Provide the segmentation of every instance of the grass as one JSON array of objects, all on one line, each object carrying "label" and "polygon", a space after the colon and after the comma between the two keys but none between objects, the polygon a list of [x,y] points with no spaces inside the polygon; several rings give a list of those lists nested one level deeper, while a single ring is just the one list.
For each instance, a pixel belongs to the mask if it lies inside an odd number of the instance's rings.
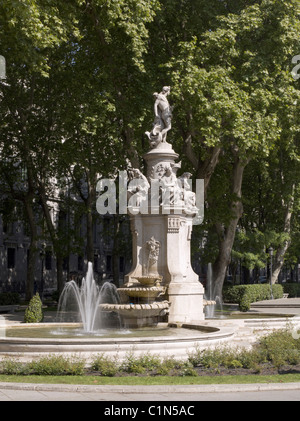
[{"label": "grass", "polygon": [[178,376],[148,376],[138,377],[134,376],[126,377],[118,377],[86,376],[52,376],[32,375],[28,376],[16,375],[0,375],[0,382],[29,383],[58,384],[83,385],[201,385],[226,384],[275,383],[279,383],[300,382],[300,373],[290,374],[266,375],[235,375],[213,376],[186,377]]}]

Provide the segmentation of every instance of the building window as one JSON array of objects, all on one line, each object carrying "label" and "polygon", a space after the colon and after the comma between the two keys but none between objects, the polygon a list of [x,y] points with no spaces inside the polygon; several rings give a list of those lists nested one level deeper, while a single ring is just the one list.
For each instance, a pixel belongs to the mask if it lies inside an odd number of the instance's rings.
[{"label": "building window", "polygon": [[14,224],[11,222],[4,222],[3,225],[3,233],[7,235],[13,235],[14,233]]},{"label": "building window", "polygon": [[15,268],[15,248],[7,248],[7,268],[11,269]]},{"label": "building window", "polygon": [[48,270],[52,270],[52,255],[51,251],[46,251],[45,258],[45,269]]}]

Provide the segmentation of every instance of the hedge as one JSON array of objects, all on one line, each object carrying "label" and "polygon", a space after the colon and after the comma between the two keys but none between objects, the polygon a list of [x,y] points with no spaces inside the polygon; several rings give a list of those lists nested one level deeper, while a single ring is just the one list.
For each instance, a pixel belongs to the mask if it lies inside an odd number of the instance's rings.
[{"label": "hedge", "polygon": [[18,293],[14,292],[2,292],[4,293],[0,293],[0,305],[15,305],[20,303],[20,296]]},{"label": "hedge", "polygon": [[[252,284],[248,285],[240,285],[224,287],[223,292],[223,301],[229,303],[235,303],[239,304],[240,311],[247,311],[250,309],[251,303],[263,300],[271,299],[271,289],[269,284]],[[276,284],[272,286],[273,299],[283,298],[283,288],[281,284]]]},{"label": "hedge", "polygon": [[300,297],[300,283],[286,283],[282,284],[284,292],[289,294],[289,298],[296,297]]}]

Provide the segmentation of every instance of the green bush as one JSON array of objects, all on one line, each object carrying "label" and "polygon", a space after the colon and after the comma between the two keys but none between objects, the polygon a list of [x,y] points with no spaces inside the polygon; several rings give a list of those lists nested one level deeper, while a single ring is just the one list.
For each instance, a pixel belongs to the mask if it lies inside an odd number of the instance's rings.
[{"label": "green bush", "polygon": [[[193,352],[189,353],[188,357],[188,361],[195,367],[201,367],[205,368],[218,369],[219,367],[232,368],[237,368],[244,367],[245,361],[245,356],[243,352],[238,350],[231,347],[224,346],[220,346],[212,349],[209,348],[205,349],[200,349],[197,347]],[[250,365],[249,361],[247,365]]]},{"label": "green bush", "polygon": [[0,293],[0,305],[15,305],[20,303],[20,296],[18,293],[14,292],[2,292],[4,293]]},{"label": "green bush", "polygon": [[55,376],[66,375],[80,375],[84,374],[84,370],[85,364],[84,360],[82,360],[75,358],[70,359],[66,357],[55,355],[51,355],[49,356],[43,357],[35,361],[32,361],[29,365],[31,374],[40,375],[51,375]]},{"label": "green bush", "polygon": [[24,320],[25,323],[38,323],[42,321],[43,319],[42,302],[40,298],[38,293],[36,293],[36,294],[30,301],[28,306],[25,311]]},{"label": "green bush", "polygon": [[161,375],[170,375],[170,373],[181,368],[183,363],[181,360],[177,360],[173,357],[166,357],[156,368],[156,374]]},{"label": "green bush", "polygon": [[282,285],[284,292],[289,294],[289,298],[298,297],[300,297],[300,283],[283,283]]},{"label": "green bush", "polygon": [[[224,302],[236,303],[239,304],[240,311],[247,311],[250,309],[251,303],[263,300],[271,299],[271,289],[269,284],[252,284],[248,285],[242,285],[228,286],[223,289],[223,298]],[[275,299],[283,297],[283,288],[281,284],[273,284],[272,287],[273,298]]]},{"label": "green bush", "polygon": [[191,376],[195,377],[199,375],[198,374],[196,370],[195,370],[193,366],[189,361],[185,361],[184,363],[183,361],[179,370],[178,373],[179,376]]},{"label": "green bush", "polygon": [[283,365],[288,364],[295,365],[300,363],[300,341],[293,338],[292,333],[289,329],[282,329],[273,332],[273,333],[265,336],[260,339],[259,347],[260,351],[266,355],[266,359],[271,362],[274,366],[279,367]]},{"label": "green bush", "polygon": [[92,370],[99,372],[99,374],[103,376],[112,377],[117,374],[119,370],[119,366],[116,358],[110,358],[103,355],[105,354],[101,354],[101,355],[96,356],[93,361],[91,366]]},{"label": "green bush", "polygon": [[225,345],[211,349],[199,349],[197,346],[188,356],[188,361],[195,367],[200,367],[214,369],[219,369],[220,367],[229,368],[239,368],[252,369],[259,371],[262,364],[269,362],[278,368],[284,365],[296,365],[300,363],[300,341],[293,338],[291,330],[287,328],[275,331],[261,338],[258,343],[251,349],[241,348],[243,349],[229,347]]},{"label": "green bush", "polygon": [[129,373],[141,374],[145,372],[145,371],[149,371],[157,369],[160,366],[161,362],[160,357],[147,353],[139,356],[135,356],[132,352],[128,352],[121,368],[125,371]]},{"label": "green bush", "polygon": [[15,359],[11,359],[7,358],[0,362],[0,372],[1,374],[10,375],[25,375],[30,374],[30,368],[28,364],[25,364]]}]

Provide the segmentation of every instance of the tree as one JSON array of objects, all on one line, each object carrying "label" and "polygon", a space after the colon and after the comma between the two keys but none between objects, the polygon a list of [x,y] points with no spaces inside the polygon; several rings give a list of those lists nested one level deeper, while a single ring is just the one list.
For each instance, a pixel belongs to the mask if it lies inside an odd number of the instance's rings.
[{"label": "tree", "polygon": [[[95,223],[96,184],[99,177],[115,177],[118,169],[125,169],[129,165],[143,169],[141,157],[146,148],[144,133],[152,122],[152,93],[164,85],[171,85],[171,100],[174,106],[173,130],[170,138],[183,156],[183,169],[192,171],[195,178],[204,178],[207,210],[205,222],[211,241],[215,240],[214,273],[216,294],[220,295],[238,225],[243,214],[243,183],[250,164],[263,158],[275,164],[280,150],[295,164],[298,127],[296,117],[299,107],[299,91],[291,75],[291,58],[298,52],[299,16],[298,2],[291,0],[229,0],[225,2],[218,0],[192,2],[185,0],[78,0],[71,2],[36,0],[15,1],[5,0],[0,7],[0,50],[7,63],[8,86],[1,85],[4,106],[1,110],[1,151],[6,151],[13,163],[22,162],[27,172],[27,188],[31,182],[32,204],[38,198],[57,257],[59,289],[62,285],[62,260],[68,253],[68,242],[52,217],[55,194],[54,178],[60,188],[66,181],[81,199],[87,222],[86,253],[89,260],[93,258],[92,228]],[[288,180],[292,177],[284,170]]]},{"label": "tree", "polygon": [[[198,32],[193,28],[184,41],[178,42],[177,54],[164,65],[169,71],[176,109],[176,124],[185,145],[185,153],[196,175],[205,179],[207,203],[211,211],[215,211],[215,228],[218,238],[218,254],[214,263],[215,294],[220,296],[227,267],[229,263],[237,226],[243,212],[242,199],[242,183],[246,167],[250,161],[262,156],[267,156],[276,143],[280,142],[283,122],[280,117],[281,109],[278,100],[281,91],[287,90],[294,101],[298,98],[298,92],[293,86],[293,82],[290,72],[290,60],[297,48],[299,25],[298,4],[294,2],[271,0],[265,0],[246,3],[241,1],[229,2],[224,14],[214,18],[212,28],[204,28],[200,23]],[[223,196],[227,205],[227,211],[222,216],[218,211],[219,204],[213,193],[217,190],[210,188],[214,176],[219,191],[218,200]],[[223,190],[217,169],[220,162],[227,167]]]},{"label": "tree", "polygon": [[[126,165],[128,157],[133,165],[139,166],[135,136],[139,138],[142,129],[139,123],[145,116],[145,108],[138,93],[143,93],[146,72],[143,63],[148,34],[145,25],[153,19],[154,11],[158,4],[155,0],[147,3],[141,0],[122,1],[81,1],[65,4],[55,1],[12,2],[7,0],[1,9],[4,22],[2,34],[5,40],[0,45],[8,64],[8,86],[4,87],[5,107],[2,116],[3,126],[10,135],[11,148],[10,153],[15,162],[21,162],[26,168],[32,190],[38,199],[56,255],[58,290],[62,289],[62,264],[66,251],[53,212],[57,206],[57,188],[64,177],[69,177],[85,205],[87,224],[87,256],[90,261],[93,257],[93,226],[95,218],[96,184],[99,176],[109,176]],[[8,137],[2,136],[4,147],[9,142]]]},{"label": "tree", "polygon": [[[10,193],[14,199],[22,201],[29,224],[31,235],[27,273],[27,290],[26,295],[29,300],[33,292],[33,275],[37,246],[37,227],[35,214],[36,210],[35,201],[38,194],[38,188],[42,181],[42,177],[38,178],[36,164],[46,156],[43,152],[39,157],[41,150],[41,138],[45,141],[51,136],[49,115],[46,111],[47,93],[49,70],[48,60],[51,51],[62,43],[66,41],[70,32],[75,33],[74,16],[70,6],[60,2],[34,1],[20,1],[14,2],[6,0],[0,5],[0,49],[6,60],[7,83],[0,86],[2,95],[1,118],[1,149],[2,161],[7,167],[2,167],[3,171],[7,170],[8,162],[12,171],[5,180],[10,187]],[[24,175],[21,183],[16,183],[21,168]]]}]

